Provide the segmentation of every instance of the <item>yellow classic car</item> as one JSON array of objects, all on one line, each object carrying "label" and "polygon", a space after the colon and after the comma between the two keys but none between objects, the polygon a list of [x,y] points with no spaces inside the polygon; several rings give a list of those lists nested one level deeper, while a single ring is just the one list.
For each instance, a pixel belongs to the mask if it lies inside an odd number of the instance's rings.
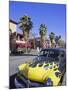
[{"label": "yellow classic car", "polygon": [[[16,87],[39,87],[40,85],[40,87],[44,86],[42,87],[47,86],[58,86],[62,76],[62,73],[60,69],[59,68],[60,66],[58,65],[60,65],[57,61],[56,63],[57,60],[54,61],[54,58],[49,58],[49,57],[45,59],[47,60],[39,60],[41,59],[33,61],[29,63],[29,62],[22,64],[18,66],[18,71],[19,71],[15,79],[15,83]],[[48,54],[50,55],[51,52],[51,57],[53,53],[52,51],[53,51],[53,50]]]},{"label": "yellow classic car", "polygon": [[[18,67],[19,69],[19,70],[24,77],[30,80],[42,83],[47,81],[48,77],[49,79],[50,77],[53,82],[53,85],[58,85],[59,81],[60,81],[60,77],[59,76],[61,75],[60,70],[59,72],[58,67],[53,61],[53,63],[51,66],[50,63],[37,64],[35,67],[30,66],[32,65],[27,64],[23,64]],[[60,74],[60,75],[56,76],[56,72]],[[55,79],[56,81],[54,84]]]}]

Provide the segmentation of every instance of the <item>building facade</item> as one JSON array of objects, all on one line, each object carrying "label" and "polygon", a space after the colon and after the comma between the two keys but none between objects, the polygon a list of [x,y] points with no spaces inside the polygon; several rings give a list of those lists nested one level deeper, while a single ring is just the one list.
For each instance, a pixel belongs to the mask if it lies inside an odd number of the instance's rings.
[{"label": "building facade", "polygon": [[18,23],[12,20],[10,20],[9,23],[9,31],[10,29],[12,33],[16,32],[16,27]]}]

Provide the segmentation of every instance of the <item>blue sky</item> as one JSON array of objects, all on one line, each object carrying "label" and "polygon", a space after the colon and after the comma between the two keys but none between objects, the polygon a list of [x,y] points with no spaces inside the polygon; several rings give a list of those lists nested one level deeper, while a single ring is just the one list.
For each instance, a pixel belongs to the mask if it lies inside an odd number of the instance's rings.
[{"label": "blue sky", "polygon": [[[66,6],[63,4],[54,4],[40,3],[36,3],[24,2],[14,1],[10,1],[9,4],[9,18],[17,22],[19,21],[20,17],[25,16],[23,15],[28,15],[30,18],[31,16],[31,18],[33,22],[33,27],[31,31],[32,32],[36,33],[36,36],[39,36],[39,27],[41,23],[45,24],[46,25],[48,29],[47,30],[47,38],[48,36],[50,33],[50,32],[54,32],[56,36],[57,35],[61,35],[62,39],[66,40],[65,39],[65,35],[66,31],[65,33],[66,29]],[[17,32],[21,33],[21,31],[17,25]]]}]

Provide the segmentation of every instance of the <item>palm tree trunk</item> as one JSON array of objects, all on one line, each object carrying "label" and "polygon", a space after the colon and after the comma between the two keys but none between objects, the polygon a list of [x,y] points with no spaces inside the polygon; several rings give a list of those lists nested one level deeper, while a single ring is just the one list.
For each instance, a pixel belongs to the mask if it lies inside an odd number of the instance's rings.
[{"label": "palm tree trunk", "polygon": [[29,34],[30,33],[24,30],[23,32],[24,38],[24,39],[26,42],[26,53],[27,51],[27,45]]},{"label": "palm tree trunk", "polygon": [[54,46],[53,38],[51,41],[51,47],[54,48],[55,44]]},{"label": "palm tree trunk", "polygon": [[28,32],[24,30],[23,33],[25,41],[28,41]]},{"label": "palm tree trunk", "polygon": [[42,49],[43,48],[45,48],[45,36],[41,36],[41,41],[40,41]]}]

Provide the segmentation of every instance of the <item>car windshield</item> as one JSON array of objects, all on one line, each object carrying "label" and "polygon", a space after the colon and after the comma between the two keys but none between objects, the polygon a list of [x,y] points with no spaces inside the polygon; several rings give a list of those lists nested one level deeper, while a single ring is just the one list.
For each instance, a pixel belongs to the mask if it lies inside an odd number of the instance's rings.
[{"label": "car windshield", "polygon": [[59,60],[59,51],[57,50],[41,50],[39,54],[35,59],[34,57],[33,64],[34,65],[40,63],[46,62],[46,63],[55,61],[56,62],[60,61]]},{"label": "car windshield", "polygon": [[[54,49],[50,50],[46,49],[48,50],[41,50],[39,54],[35,59],[34,57],[32,64],[31,62],[29,66],[33,67],[33,68],[37,66],[38,64],[40,68],[41,67],[42,67],[44,63],[48,64],[49,62],[52,66],[52,63],[54,63],[58,66],[60,71],[62,72],[64,70],[62,69],[66,67],[66,61],[64,51],[58,50],[52,50]],[[45,67],[47,68],[46,65]],[[51,68],[52,68],[52,67],[51,66]]]},{"label": "car windshield", "polygon": [[54,58],[59,56],[59,51],[57,50],[42,50],[41,52],[40,50],[39,56],[42,56]]}]

